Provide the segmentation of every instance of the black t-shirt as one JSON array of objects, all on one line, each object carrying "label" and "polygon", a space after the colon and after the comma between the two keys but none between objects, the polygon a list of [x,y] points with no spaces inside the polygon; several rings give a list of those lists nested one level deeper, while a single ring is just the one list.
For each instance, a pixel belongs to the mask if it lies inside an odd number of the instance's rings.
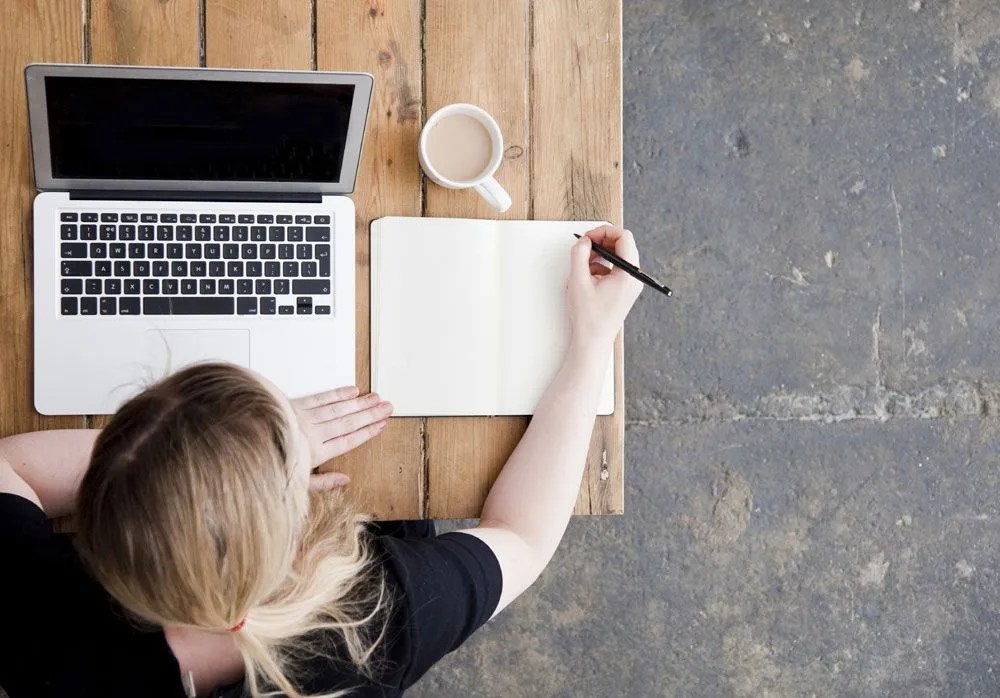
[{"label": "black t-shirt", "polygon": [[[104,698],[141,695],[151,698],[182,698],[186,696],[176,661],[161,630],[140,630],[82,566],[68,536],[54,533],[48,518],[35,504],[17,495],[0,493],[0,684],[12,698],[100,696]],[[490,547],[474,536],[456,532],[434,537],[432,524],[390,524],[375,525],[375,544],[394,598],[382,652],[387,668],[374,683],[356,672],[348,662],[319,658],[310,662],[302,690],[315,693],[356,686],[353,697],[399,696],[442,657],[458,647],[491,616],[499,601],[502,583],[500,566]],[[241,686],[217,690],[217,696],[240,696]]]}]

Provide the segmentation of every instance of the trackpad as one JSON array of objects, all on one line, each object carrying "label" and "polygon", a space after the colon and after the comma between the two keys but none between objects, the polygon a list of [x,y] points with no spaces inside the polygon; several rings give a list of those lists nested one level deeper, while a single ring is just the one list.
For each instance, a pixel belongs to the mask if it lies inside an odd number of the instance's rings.
[{"label": "trackpad", "polygon": [[207,361],[226,361],[246,367],[250,365],[249,330],[151,330],[146,332],[146,342],[148,355],[151,365],[160,371],[160,375],[167,375],[193,363]]}]

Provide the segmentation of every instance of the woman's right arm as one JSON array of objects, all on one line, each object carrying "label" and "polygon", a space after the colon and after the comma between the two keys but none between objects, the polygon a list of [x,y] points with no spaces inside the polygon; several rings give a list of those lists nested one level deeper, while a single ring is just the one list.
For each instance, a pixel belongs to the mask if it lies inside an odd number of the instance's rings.
[{"label": "woman's right arm", "polygon": [[573,333],[563,364],[541,398],[527,430],[492,487],[483,508],[479,527],[463,531],[481,539],[495,552],[503,574],[503,588],[495,616],[536,580],[552,557],[564,533],[577,498],[595,420],[596,410],[616,334],[643,285],[619,269],[607,270],[590,246],[599,243],[632,263],[638,264],[638,254],[631,233],[606,226],[589,232],[571,249],[571,269],[567,287],[567,304]]}]

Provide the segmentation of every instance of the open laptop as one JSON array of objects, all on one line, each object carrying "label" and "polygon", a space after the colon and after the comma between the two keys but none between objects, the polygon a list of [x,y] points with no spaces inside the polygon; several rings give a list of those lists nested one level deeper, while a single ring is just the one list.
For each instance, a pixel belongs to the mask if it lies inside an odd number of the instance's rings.
[{"label": "open laptop", "polygon": [[40,414],[108,414],[149,383],[191,362],[214,359],[232,361],[260,372],[293,397],[355,382],[355,206],[345,195],[354,189],[373,84],[370,74],[224,70],[33,64],[25,68],[35,180],[39,192],[34,204],[34,403]]}]

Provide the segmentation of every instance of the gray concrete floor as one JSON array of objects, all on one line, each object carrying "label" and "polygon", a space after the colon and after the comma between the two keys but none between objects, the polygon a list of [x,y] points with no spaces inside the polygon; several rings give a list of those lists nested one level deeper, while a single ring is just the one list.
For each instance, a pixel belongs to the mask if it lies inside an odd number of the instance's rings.
[{"label": "gray concrete floor", "polygon": [[410,696],[1000,696],[1000,360],[1000,247],[1000,5],[993,0],[797,0],[632,2],[625,0],[625,213],[648,268],[678,292],[673,302],[645,292],[626,324],[626,515],[574,521],[550,568],[529,592],[426,676]]}]

